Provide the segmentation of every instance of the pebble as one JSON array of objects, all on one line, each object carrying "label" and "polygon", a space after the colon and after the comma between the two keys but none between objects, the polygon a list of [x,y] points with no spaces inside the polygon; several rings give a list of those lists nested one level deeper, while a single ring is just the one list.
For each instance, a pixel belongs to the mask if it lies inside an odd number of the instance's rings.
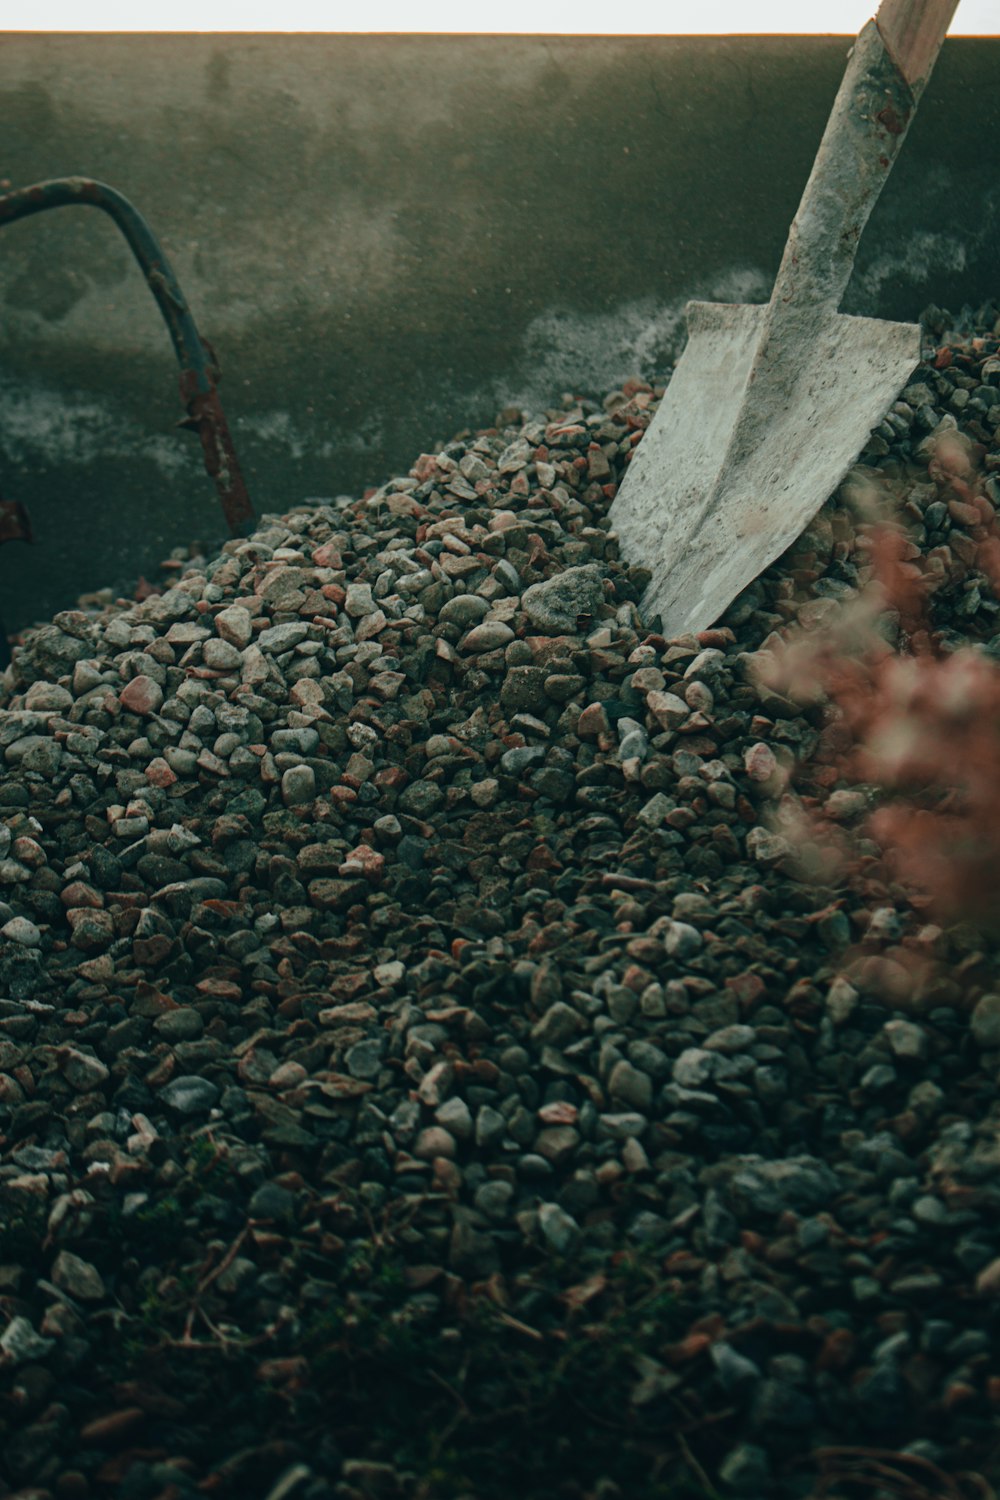
[{"label": "pebble", "polygon": [[20,1315],[14,1315],[0,1337],[0,1349],[5,1359],[14,1365],[22,1365],[30,1361],[42,1360],[55,1347],[55,1340],[38,1334],[28,1319]]},{"label": "pebble", "polygon": [[901,1020],[894,1020],[886,1023],[884,1031],[892,1051],[895,1056],[908,1061],[919,1061],[927,1057],[929,1044],[926,1031],[917,1024]]},{"label": "pebble", "polygon": [[252,618],[248,609],[239,604],[232,604],[218,612],[214,617],[214,627],[221,640],[241,652],[249,644],[253,635]]},{"label": "pebble", "polygon": [[686,1048],[677,1058],[673,1066],[673,1080],[684,1089],[697,1089],[709,1081],[715,1074],[718,1062],[717,1055],[703,1048]]},{"label": "pebble", "polygon": [[622,1058],[613,1067],[608,1079],[608,1090],[612,1098],[632,1108],[643,1111],[650,1108],[653,1095],[653,1083],[651,1077]]},{"label": "pebble", "polygon": [[37,948],[41,941],[41,932],[38,926],[27,918],[20,916],[16,916],[9,919],[0,929],[0,938],[28,948]]},{"label": "pebble", "polygon": [[552,578],[532,585],[522,593],[521,603],[532,626],[545,633],[556,635],[576,630],[581,616],[588,619],[597,613],[604,600],[603,576],[598,565],[589,564],[582,566],[565,568]]},{"label": "pebble", "polygon": [[970,1018],[970,1026],[973,1037],[978,1047],[985,1051],[1000,1049],[1000,993],[984,995],[977,1003]]},{"label": "pebble", "polygon": [[665,928],[663,938],[664,948],[669,956],[683,960],[691,957],[701,949],[703,942],[700,932],[689,923],[677,921],[669,921]]},{"label": "pebble", "polygon": [[[480,624],[489,612],[489,602],[478,594],[458,594],[445,602],[439,611],[438,618],[441,623],[457,625],[460,629],[469,629]],[[512,631],[508,639],[514,638]]]},{"label": "pebble", "polygon": [[149,676],[138,674],[120,691],[119,700],[123,708],[142,716],[147,716],[156,713],[162,705],[164,696],[163,691],[159,684]]},{"label": "pebble", "polygon": [[719,1466],[719,1478],[733,1494],[757,1498],[765,1493],[772,1480],[771,1462],[766,1450],[756,1444],[740,1441],[726,1453]]},{"label": "pebble", "polygon": [[[1000,1025],[993,958],[960,932],[909,911],[858,821],[876,804],[835,759],[836,725],[757,684],[748,668],[803,609],[841,597],[864,560],[838,502],[810,527],[806,562],[779,561],[712,631],[665,642],[640,617],[644,570],[628,567],[606,509],[632,447],[628,416],[656,403],[556,412],[455,441],[367,499],[311,505],[260,522],[213,557],[176,558],[163,589],[142,601],[100,600],[24,634],[0,706],[0,1218],[29,1228],[0,1255],[1,1355],[36,1403],[16,1415],[29,1434],[50,1402],[66,1435],[40,1444],[13,1482],[80,1498],[127,1483],[139,1494],[218,1484],[179,1411],[124,1388],[100,1402],[86,1388],[138,1309],[171,1307],[173,1277],[188,1299],[171,1326],[177,1337],[193,1307],[192,1339],[222,1332],[243,1390],[279,1388],[290,1432],[313,1398],[296,1373],[301,1331],[327,1302],[381,1335],[428,1319],[444,1350],[466,1337],[459,1312],[477,1282],[514,1323],[503,1326],[531,1349],[557,1304],[539,1304],[532,1278],[566,1272],[559,1295],[602,1296],[623,1256],[648,1256],[669,1281],[671,1309],[635,1335],[641,1411],[681,1384],[685,1410],[741,1412],[717,1447],[697,1448],[713,1484],[727,1493],[798,1500],[790,1454],[855,1442],[859,1424],[900,1442],[931,1431],[942,1452],[969,1469],[974,1436],[995,1421],[996,1395],[985,1372],[984,1309],[1000,1295],[992,1231]],[[355,1434],[367,1457],[283,1451],[258,1464],[272,1499],[342,1486],[404,1494],[411,1481]],[[861,869],[809,884],[794,829],[802,805],[818,808],[852,841],[858,828]],[[975,529],[971,507],[916,495],[953,564]],[[919,463],[901,430],[884,440],[904,465]],[[931,433],[947,404],[928,369]],[[233,1462],[260,1436],[233,1437]]]},{"label": "pebble", "polygon": [[203,1112],[211,1108],[219,1098],[219,1087],[207,1079],[196,1075],[181,1075],[172,1079],[162,1090],[161,1097],[168,1106],[182,1115],[189,1115]]},{"label": "pebble", "polygon": [[489,652],[505,646],[515,638],[514,633],[510,626],[501,620],[483,622],[469,630],[460,643],[460,650],[471,653]]},{"label": "pebble", "polygon": [[740,1159],[739,1169],[729,1181],[729,1197],[740,1208],[750,1208],[761,1214],[777,1215],[789,1209],[798,1212],[816,1212],[838,1194],[840,1184],[826,1162],[805,1155],[776,1161],[768,1161],[747,1157]]},{"label": "pebble", "polygon": [[51,1277],[54,1284],[81,1302],[100,1302],[106,1297],[106,1291],[102,1277],[95,1267],[71,1251],[64,1249],[59,1251],[52,1264]]},{"label": "pebble", "polygon": [[365,1039],[354,1044],[345,1054],[344,1061],[351,1076],[358,1079],[368,1079],[377,1077],[382,1067],[382,1045],[377,1039]]},{"label": "pebble", "polygon": [[544,1202],[538,1208],[538,1227],[545,1242],[556,1254],[565,1255],[574,1247],[580,1236],[579,1226],[574,1218],[556,1203]]},{"label": "pebble", "polygon": [[414,1145],[414,1155],[419,1159],[431,1160],[438,1157],[452,1158],[456,1155],[457,1145],[454,1135],[442,1126],[428,1126],[419,1132]]},{"label": "pebble", "polygon": [[293,649],[307,638],[309,632],[307,624],[299,622],[288,622],[268,627],[261,631],[256,641],[256,645],[260,653],[270,656],[279,656]]},{"label": "pebble", "polygon": [[286,769],[281,776],[281,793],[283,802],[290,808],[313,802],[316,794],[316,782],[315,773],[309,765],[297,764]]}]

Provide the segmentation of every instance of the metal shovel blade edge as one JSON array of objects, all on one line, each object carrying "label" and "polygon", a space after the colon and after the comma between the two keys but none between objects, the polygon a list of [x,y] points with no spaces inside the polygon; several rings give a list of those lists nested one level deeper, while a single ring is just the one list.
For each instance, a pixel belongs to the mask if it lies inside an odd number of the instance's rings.
[{"label": "metal shovel blade edge", "polygon": [[610,514],[626,555],[649,568],[653,576],[642,603],[646,619],[658,613],[667,637],[703,630],[716,622],[737,594],[787,549],[832,494],[920,361],[919,326],[832,313],[818,324],[791,400],[779,400],[756,365],[766,305],[691,303],[688,308],[689,339],[655,417],[638,445]]}]

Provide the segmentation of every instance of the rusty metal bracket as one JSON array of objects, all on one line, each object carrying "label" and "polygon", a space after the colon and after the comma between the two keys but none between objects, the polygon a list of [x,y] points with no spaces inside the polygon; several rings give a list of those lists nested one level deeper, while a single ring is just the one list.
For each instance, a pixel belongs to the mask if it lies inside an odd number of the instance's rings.
[{"label": "rusty metal bracket", "polygon": [[67,177],[38,183],[0,196],[0,225],[62,206],[92,206],[108,214],[122,233],[140,267],[167,326],[181,370],[180,393],[188,416],[179,424],[197,431],[201,442],[205,467],[215,484],[231,535],[244,534],[254,515],[217,390],[220,373],[212,348],[202,338],[171,266],[157,238],[134,206],[120,192],[98,181],[81,177]]}]

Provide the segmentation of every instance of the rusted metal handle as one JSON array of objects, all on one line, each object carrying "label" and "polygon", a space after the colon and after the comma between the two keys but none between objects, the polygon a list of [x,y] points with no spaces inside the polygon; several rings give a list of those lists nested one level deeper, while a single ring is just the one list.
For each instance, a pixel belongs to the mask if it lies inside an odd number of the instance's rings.
[{"label": "rusted metal handle", "polygon": [[916,91],[928,79],[958,4],[958,0],[883,0],[875,19],[887,52],[909,86]]},{"label": "rusted metal handle", "polygon": [[254,515],[216,388],[220,375],[213,352],[201,337],[171,265],[152,230],[126,197],[106,184],[82,177],[70,177],[46,181],[0,196],[0,226],[54,208],[65,206],[92,206],[106,213],[123,233],[164,318],[181,368],[180,393],[188,414],[183,425],[194,428],[200,435],[206,468],[215,483],[230,534],[243,534]]}]

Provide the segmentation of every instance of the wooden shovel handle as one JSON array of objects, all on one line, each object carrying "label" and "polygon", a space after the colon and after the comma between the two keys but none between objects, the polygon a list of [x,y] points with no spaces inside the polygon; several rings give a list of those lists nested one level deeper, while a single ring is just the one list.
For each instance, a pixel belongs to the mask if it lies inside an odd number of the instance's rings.
[{"label": "wooden shovel handle", "polygon": [[836,311],[852,270],[857,243],[901,145],[957,5],[957,0],[884,0],[877,15],[858,35],[791,230],[771,298],[767,341],[777,332],[777,323],[788,323],[788,338],[806,347],[816,331],[808,332],[803,322]]},{"label": "wooden shovel handle", "polygon": [[887,51],[907,83],[914,88],[929,76],[958,4],[958,0],[883,0],[875,19]]}]

